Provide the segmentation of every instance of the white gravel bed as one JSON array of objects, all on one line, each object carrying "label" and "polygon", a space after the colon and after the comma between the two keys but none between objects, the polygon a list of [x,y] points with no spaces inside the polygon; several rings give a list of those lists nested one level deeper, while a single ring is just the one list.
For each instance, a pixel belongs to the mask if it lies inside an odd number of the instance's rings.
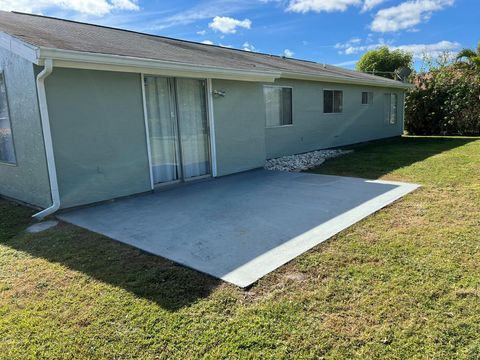
[{"label": "white gravel bed", "polygon": [[322,164],[325,160],[334,158],[353,152],[353,150],[343,150],[340,149],[336,150],[320,150],[296,155],[292,155],[268,160],[267,161],[264,167],[266,170],[270,170],[294,172],[302,171],[314,168]]}]

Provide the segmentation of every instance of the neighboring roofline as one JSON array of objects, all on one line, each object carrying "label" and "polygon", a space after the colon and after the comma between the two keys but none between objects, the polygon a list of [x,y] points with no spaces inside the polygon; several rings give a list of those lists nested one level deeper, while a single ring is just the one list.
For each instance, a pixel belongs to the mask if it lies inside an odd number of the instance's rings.
[{"label": "neighboring roofline", "polygon": [[170,75],[200,78],[211,78],[247,81],[272,82],[276,79],[282,78],[315,81],[323,81],[327,82],[391,88],[408,89],[413,87],[413,85],[392,80],[374,79],[362,79],[339,75],[316,74],[282,71],[225,68],[216,66],[209,66],[177,62],[110,54],[86,52],[34,46],[9,34],[0,31],[0,46],[37,65],[44,65],[45,59],[52,59],[55,67],[87,69],[109,71],[130,72],[157,75]]}]

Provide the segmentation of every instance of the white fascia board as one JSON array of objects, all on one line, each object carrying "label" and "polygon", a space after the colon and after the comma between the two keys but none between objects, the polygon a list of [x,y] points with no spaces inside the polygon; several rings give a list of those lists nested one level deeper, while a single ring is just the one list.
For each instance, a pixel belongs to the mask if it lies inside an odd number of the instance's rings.
[{"label": "white fascia board", "polygon": [[263,82],[273,82],[277,79],[281,78],[338,83],[362,85],[380,87],[404,89],[412,89],[413,85],[399,82],[377,81],[365,79],[358,79],[336,75],[329,75],[321,74],[315,75],[303,73],[244,69],[235,69],[177,62],[108,54],[84,52],[41,47],[37,51],[38,59],[35,63],[41,65],[45,59],[53,59],[55,67],[127,72],[169,76],[200,78],[207,78]]},{"label": "white fascia board", "polygon": [[381,80],[377,81],[364,79],[356,79],[347,77],[332,75],[333,76],[323,74],[319,75],[306,74],[302,73],[290,72],[281,72],[281,78],[293,79],[315,81],[319,81],[335,83],[352,84],[370,86],[388,88],[409,89],[414,87],[414,85],[397,82],[391,81],[393,82],[385,82]]},{"label": "white fascia board", "polygon": [[55,67],[61,67],[111,71],[130,72],[157,75],[182,76],[188,77],[225,79],[249,81],[260,81],[271,82],[280,77],[280,72],[253,70],[232,69],[226,68],[166,61],[117,55],[83,52],[45,48],[40,48],[40,64],[45,59],[53,59]]},{"label": "white fascia board", "polygon": [[4,32],[0,32],[0,47],[1,47],[35,64],[38,64],[38,48],[25,42],[18,39]]}]

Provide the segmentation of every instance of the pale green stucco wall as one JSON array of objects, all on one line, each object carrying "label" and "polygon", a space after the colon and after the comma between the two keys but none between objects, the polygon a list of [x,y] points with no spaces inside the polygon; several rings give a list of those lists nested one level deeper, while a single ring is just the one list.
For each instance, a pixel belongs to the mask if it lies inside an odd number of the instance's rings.
[{"label": "pale green stucco wall", "polygon": [[96,202],[143,192],[150,190],[149,166],[146,144],[140,74],[120,73],[71,69],[54,68],[53,73],[46,80],[46,88],[61,201],[63,208]]},{"label": "pale green stucco wall", "polygon": [[[219,175],[223,175],[263,166],[266,159],[377,139],[401,135],[403,131],[403,91],[375,87],[348,85],[282,79],[275,82],[275,85],[292,86],[293,108],[293,126],[265,128],[265,107],[263,93],[263,85],[273,85],[256,83],[213,80],[213,90],[224,90],[226,95],[214,99],[214,109],[217,155],[217,163]],[[323,89],[337,89],[344,91],[343,114],[323,114]],[[388,92],[396,92],[399,96],[398,121],[396,125],[384,125],[384,94]],[[374,92],[373,105],[361,105],[361,91]]]},{"label": "pale green stucco wall", "polygon": [[6,50],[0,48],[0,67],[3,71],[6,85],[10,117],[17,163],[13,165],[0,162],[0,194],[40,207],[48,207],[51,203],[50,191],[38,104],[34,68],[33,64]]},{"label": "pale green stucco wall", "polygon": [[213,101],[214,109],[216,150],[217,156],[217,171],[220,176],[264,166],[266,154],[265,141],[265,113],[263,95],[259,83],[221,80],[213,80],[212,84],[213,90],[225,90],[226,97],[214,97]]},{"label": "pale green stucco wall", "polygon": [[[274,84],[292,86],[293,108],[293,126],[266,129],[266,148],[267,158],[269,158],[350,144],[382,138],[397,136],[401,135],[403,131],[403,91],[399,90],[355,85],[335,84],[281,79]],[[343,90],[343,112],[339,114],[323,114],[323,89]],[[384,94],[394,92],[398,94],[398,120],[396,125],[389,125],[384,123]],[[361,105],[361,91],[373,92],[373,105]]]}]

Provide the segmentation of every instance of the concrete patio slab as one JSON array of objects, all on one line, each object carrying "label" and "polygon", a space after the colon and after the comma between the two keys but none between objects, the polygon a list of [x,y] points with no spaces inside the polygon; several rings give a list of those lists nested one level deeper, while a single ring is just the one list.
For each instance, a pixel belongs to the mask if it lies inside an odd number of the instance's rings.
[{"label": "concrete patio slab", "polygon": [[257,170],[197,183],[90,207],[73,210],[59,215],[60,219],[179,263],[222,279],[241,287],[247,287],[263,276],[341,231],[417,188],[418,185],[395,182],[302,173],[291,173],[261,170]]}]

